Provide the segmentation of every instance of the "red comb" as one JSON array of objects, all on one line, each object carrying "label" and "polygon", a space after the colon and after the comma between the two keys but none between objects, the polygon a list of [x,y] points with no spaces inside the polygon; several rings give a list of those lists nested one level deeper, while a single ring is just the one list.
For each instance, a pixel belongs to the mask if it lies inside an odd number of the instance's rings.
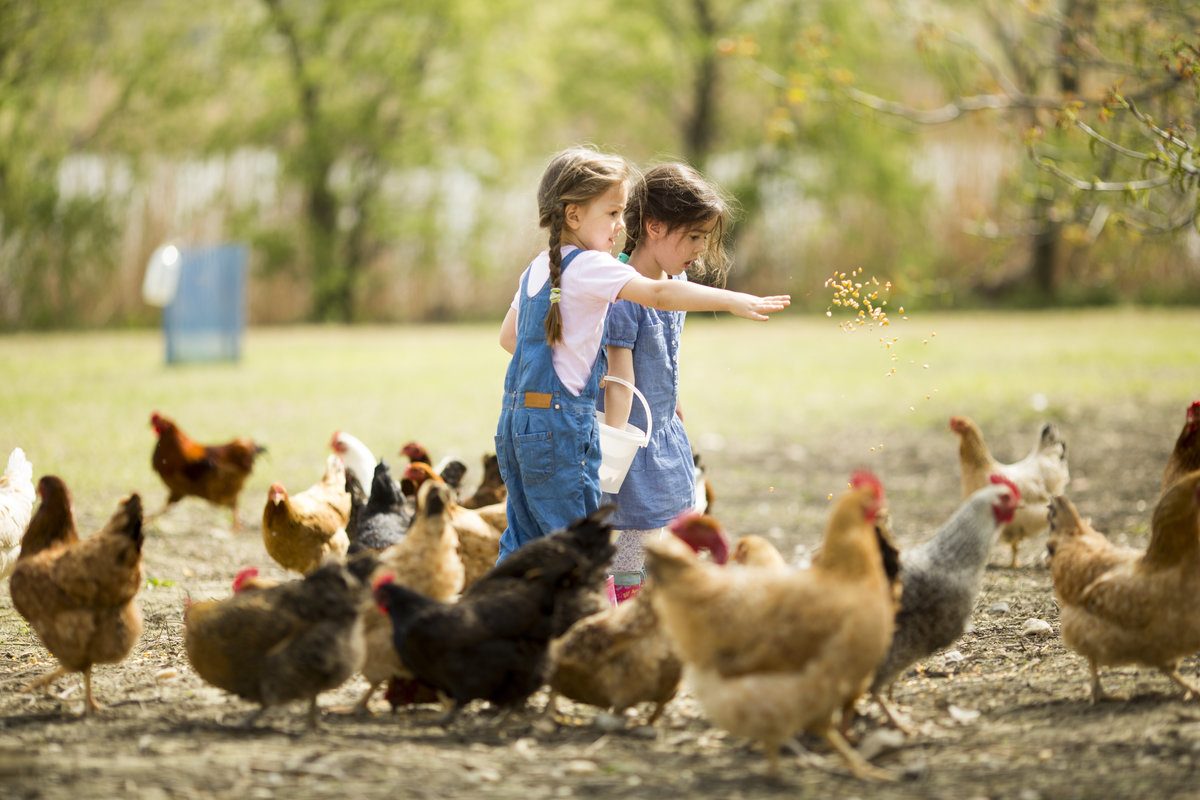
[{"label": "red comb", "polygon": [[1200,420],[1200,399],[1192,403],[1188,409],[1187,418],[1190,421]]},{"label": "red comb", "polygon": [[259,576],[259,570],[253,566],[249,566],[243,568],[237,572],[232,583],[232,589],[235,594],[243,589],[245,583],[249,580]]},{"label": "red comb", "polygon": [[1017,486],[1010,479],[1003,475],[997,473],[991,475],[989,479],[992,484],[1002,484],[1007,486],[1013,494],[1013,498],[1015,502],[1019,502],[1021,498],[1021,493]]},{"label": "red comb", "polygon": [[372,590],[373,592],[383,585],[390,584],[395,581],[395,577],[393,573],[389,572],[385,572],[377,577],[372,583]]},{"label": "red comb", "polygon": [[874,493],[877,499],[883,497],[883,487],[881,481],[871,471],[862,470],[854,472],[851,477],[850,486],[855,489],[865,487],[870,487]]}]

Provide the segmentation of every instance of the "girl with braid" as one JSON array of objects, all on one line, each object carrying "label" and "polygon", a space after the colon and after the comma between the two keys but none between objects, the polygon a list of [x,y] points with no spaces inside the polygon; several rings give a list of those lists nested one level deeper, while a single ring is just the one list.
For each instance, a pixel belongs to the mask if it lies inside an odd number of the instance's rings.
[{"label": "girl with braid", "polygon": [[[647,400],[653,419],[652,436],[646,447],[638,451],[618,494],[602,498],[618,507],[611,522],[620,533],[612,566],[617,599],[622,602],[636,595],[644,583],[644,541],[661,534],[666,524],[695,503],[694,460],[679,404],[679,345],[686,312],[655,309],[622,299],[613,305],[607,319],[606,338],[609,374],[635,384]],[[688,271],[722,279],[729,265],[722,240],[732,214],[723,196],[692,168],[681,164],[664,164],[648,170],[632,190],[624,217],[626,240],[621,258],[651,282],[686,284]],[[606,423],[620,429],[628,422],[646,431],[645,412],[627,387],[614,382],[606,384],[603,400]]]},{"label": "girl with braid", "polygon": [[500,471],[507,488],[507,525],[500,542],[499,562],[527,542],[546,535],[596,510],[600,504],[599,473],[600,455],[596,408],[601,380],[606,373],[607,360],[601,346],[610,304],[620,299],[663,310],[726,311],[751,320],[764,321],[790,304],[790,295],[762,297],[684,282],[649,279],[610,254],[622,229],[632,170],[624,159],[581,147],[563,151],[552,159],[541,180],[538,193],[539,225],[549,230],[549,247],[522,272],[518,289],[500,330],[500,343],[513,357],[506,373],[502,408],[495,439]]}]

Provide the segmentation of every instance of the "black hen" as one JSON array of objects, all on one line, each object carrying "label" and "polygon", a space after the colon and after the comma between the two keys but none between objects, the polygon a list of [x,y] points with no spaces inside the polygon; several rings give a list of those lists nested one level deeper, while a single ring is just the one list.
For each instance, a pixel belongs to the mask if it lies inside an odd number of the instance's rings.
[{"label": "black hen", "polygon": [[526,545],[475,583],[455,605],[438,602],[389,581],[376,585],[376,601],[393,621],[395,646],[406,667],[419,679],[450,697],[454,703],[447,720],[473,699],[483,699],[500,706],[519,706],[544,683],[547,666],[546,652],[549,641],[602,602],[605,570],[616,549],[611,545],[610,507],[606,507],[560,531]]},{"label": "black hen", "polygon": [[379,552],[403,539],[412,521],[413,511],[401,493],[399,485],[395,482],[385,461],[381,460],[375,467],[370,497],[359,511],[355,509],[356,501],[352,492],[351,522],[347,525],[347,534],[350,541],[349,554],[366,551]]}]

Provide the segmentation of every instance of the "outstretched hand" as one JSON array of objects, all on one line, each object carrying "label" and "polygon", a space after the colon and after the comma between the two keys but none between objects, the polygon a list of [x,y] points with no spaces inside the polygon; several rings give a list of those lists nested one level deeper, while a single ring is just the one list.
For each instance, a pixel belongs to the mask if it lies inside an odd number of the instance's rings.
[{"label": "outstretched hand", "polygon": [[769,314],[783,310],[790,305],[790,295],[782,295],[762,297],[744,293],[734,293],[735,297],[732,302],[729,311],[737,316],[756,321],[765,321],[769,318]]}]

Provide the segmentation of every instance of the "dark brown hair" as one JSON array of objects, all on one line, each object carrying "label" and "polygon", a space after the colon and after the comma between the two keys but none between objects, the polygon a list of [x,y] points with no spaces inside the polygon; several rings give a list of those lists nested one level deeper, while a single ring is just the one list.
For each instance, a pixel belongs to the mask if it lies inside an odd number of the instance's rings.
[{"label": "dark brown hair", "polygon": [[688,226],[703,224],[715,219],[716,225],[709,236],[705,252],[696,262],[701,275],[712,274],[722,283],[729,266],[729,259],[724,246],[724,236],[732,218],[732,203],[714,186],[689,165],[669,162],[647,170],[631,191],[624,217],[626,232],[625,253],[631,255],[644,234],[646,225],[650,220],[656,220],[666,225],[669,232]]},{"label": "dark brown hair", "polygon": [[[613,187],[629,180],[631,173],[630,165],[620,156],[601,153],[589,147],[574,147],[561,152],[553,158],[543,174],[538,191],[539,225],[549,229],[549,253],[550,283],[552,291],[560,289],[561,271],[561,238],[565,222],[566,207],[571,204],[584,204],[595,199]],[[563,340],[560,303],[554,302],[550,306],[545,323],[547,344],[553,345]]]}]

